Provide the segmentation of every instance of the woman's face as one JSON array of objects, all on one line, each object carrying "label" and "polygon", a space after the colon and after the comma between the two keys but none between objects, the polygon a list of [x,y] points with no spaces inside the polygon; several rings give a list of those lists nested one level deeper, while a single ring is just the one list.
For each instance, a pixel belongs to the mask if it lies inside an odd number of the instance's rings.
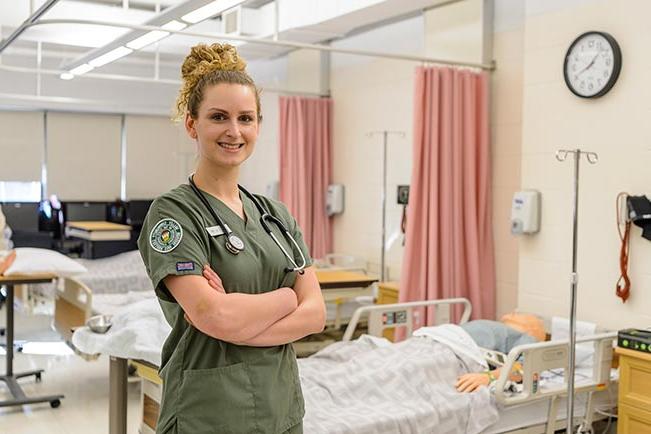
[{"label": "woman's face", "polygon": [[197,141],[200,157],[217,166],[227,168],[237,167],[252,154],[259,132],[259,125],[256,104],[255,91],[248,86],[239,84],[222,83],[208,87],[204,90],[203,99],[199,107],[196,120],[186,113],[185,125],[189,135]]}]

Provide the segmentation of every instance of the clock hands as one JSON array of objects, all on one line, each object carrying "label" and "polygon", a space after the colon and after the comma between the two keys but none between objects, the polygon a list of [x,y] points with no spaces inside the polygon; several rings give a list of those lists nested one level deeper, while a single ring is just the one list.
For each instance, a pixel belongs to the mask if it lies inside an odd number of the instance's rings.
[{"label": "clock hands", "polygon": [[597,58],[599,54],[598,52],[592,59],[587,66],[577,73],[576,76],[577,77],[587,70],[593,66],[596,61]]}]

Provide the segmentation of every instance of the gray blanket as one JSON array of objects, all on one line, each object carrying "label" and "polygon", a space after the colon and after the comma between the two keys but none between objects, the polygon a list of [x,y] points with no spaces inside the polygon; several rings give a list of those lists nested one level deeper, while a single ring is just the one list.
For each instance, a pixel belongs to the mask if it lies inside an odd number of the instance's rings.
[{"label": "gray blanket", "polygon": [[424,434],[429,433],[470,434],[479,433],[498,419],[497,408],[487,388],[481,388],[477,393],[461,394],[454,389],[454,383],[460,374],[484,370],[477,362],[462,354],[457,355],[448,346],[428,337],[413,337],[403,342],[394,344],[365,336],[355,341],[335,343],[310,358],[299,360],[299,370],[306,403],[306,414],[304,420],[304,432],[312,434],[328,434],[405,433]]}]

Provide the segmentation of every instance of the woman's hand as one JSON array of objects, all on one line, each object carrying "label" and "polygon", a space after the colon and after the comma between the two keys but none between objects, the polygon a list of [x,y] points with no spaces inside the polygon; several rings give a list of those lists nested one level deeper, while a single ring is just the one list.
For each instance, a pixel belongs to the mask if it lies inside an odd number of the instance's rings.
[{"label": "woman's hand", "polygon": [[216,272],[214,272],[208,264],[205,264],[203,268],[203,277],[207,279],[210,286],[217,291],[225,294],[226,292],[223,286],[221,279]]},{"label": "woman's hand", "polygon": [[458,392],[465,393],[473,392],[482,386],[487,386],[491,383],[491,379],[487,373],[468,373],[470,374],[465,374],[459,377],[455,385]]}]

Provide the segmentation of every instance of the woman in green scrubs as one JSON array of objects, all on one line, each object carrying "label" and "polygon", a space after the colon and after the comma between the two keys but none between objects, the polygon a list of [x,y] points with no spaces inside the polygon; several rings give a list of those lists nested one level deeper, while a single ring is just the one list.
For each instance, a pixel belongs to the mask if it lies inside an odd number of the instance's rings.
[{"label": "woman in green scrubs", "polygon": [[[239,167],[252,153],[257,139],[261,120],[259,94],[255,84],[245,71],[245,64],[233,47],[225,44],[200,45],[192,48],[182,67],[183,85],[177,103],[178,116],[183,118],[188,135],[196,141],[199,157],[193,180],[199,192],[184,184],[159,197],[151,206],[138,241],[140,251],[166,318],[173,328],[163,347],[160,374],[164,382],[157,433],[201,434],[226,433],[301,433],[304,405],[292,342],[323,329],[325,320],[325,305],[299,226],[282,203],[256,195],[265,210],[283,222],[296,242],[307,262],[304,274],[286,271],[292,264],[260,224],[261,213],[250,198],[238,190]],[[244,249],[238,254],[231,253],[225,244],[226,238],[208,207],[222,219],[226,227],[243,241]],[[301,254],[273,223],[271,228],[279,241],[298,264],[302,264]],[[208,203],[203,203],[200,193]]]}]

